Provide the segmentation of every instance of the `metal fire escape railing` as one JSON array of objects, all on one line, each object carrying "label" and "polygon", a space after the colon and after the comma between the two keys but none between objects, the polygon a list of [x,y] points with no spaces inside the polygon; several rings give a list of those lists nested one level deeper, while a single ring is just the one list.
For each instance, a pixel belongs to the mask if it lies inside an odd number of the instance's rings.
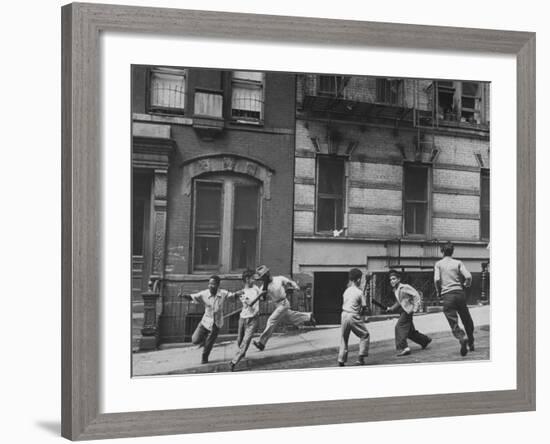
[{"label": "metal fire escape railing", "polygon": [[439,121],[437,117],[438,101],[437,82],[433,82],[432,99],[432,103],[431,110],[421,110],[419,96],[420,92],[419,81],[415,79],[413,83],[413,124],[417,131],[416,138],[416,143],[415,160],[421,160],[423,152],[430,152],[429,161],[433,163],[438,153],[438,151],[435,145],[435,130],[438,126]]}]

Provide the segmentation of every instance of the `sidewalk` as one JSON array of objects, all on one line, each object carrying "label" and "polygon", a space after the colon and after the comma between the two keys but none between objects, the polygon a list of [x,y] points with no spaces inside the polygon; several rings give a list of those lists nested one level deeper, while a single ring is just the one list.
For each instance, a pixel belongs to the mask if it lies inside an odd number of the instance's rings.
[{"label": "sidewalk", "polygon": [[[208,364],[200,365],[201,350],[194,346],[189,345],[184,347],[133,354],[133,376],[142,376],[189,373],[204,373],[222,371],[228,371],[230,361],[237,351],[236,340],[219,340],[211,352]],[[239,368],[251,367],[301,357],[315,356],[331,352],[337,353],[340,337],[340,326],[318,326],[317,328],[300,330],[283,335],[273,336],[268,343],[265,350],[260,352],[251,344],[246,356],[239,364]],[[415,315],[415,325],[418,330],[427,334],[446,332],[450,335],[449,325],[442,312]],[[387,320],[368,323],[368,328],[371,335],[371,343],[393,340],[396,319]],[[475,326],[479,327],[490,323],[490,306],[469,307]],[[358,344],[357,338],[352,334],[350,338],[350,350]]]}]

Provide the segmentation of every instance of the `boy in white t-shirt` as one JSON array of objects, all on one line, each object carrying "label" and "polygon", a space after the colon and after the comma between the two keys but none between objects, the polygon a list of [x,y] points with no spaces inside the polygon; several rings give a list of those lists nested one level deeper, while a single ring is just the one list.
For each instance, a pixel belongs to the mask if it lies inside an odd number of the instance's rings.
[{"label": "boy in white t-shirt", "polygon": [[235,356],[230,363],[230,368],[233,372],[235,367],[246,354],[258,325],[259,311],[259,300],[265,292],[262,292],[254,283],[254,276],[255,272],[251,270],[245,270],[242,275],[244,286],[241,292],[240,298],[242,305],[242,310],[240,314],[238,327],[237,342],[239,349]]},{"label": "boy in white t-shirt", "polygon": [[203,345],[203,349],[201,363],[204,364],[208,363],[210,353],[218,336],[219,330],[224,326],[224,313],[223,309],[225,300],[230,297],[240,296],[241,291],[234,293],[219,288],[220,284],[220,277],[216,275],[212,275],[209,280],[207,289],[193,294],[184,294],[180,287],[179,296],[190,301],[204,306],[204,314],[200,322],[192,336],[192,343],[196,345]]},{"label": "boy in white t-shirt", "polygon": [[344,291],[341,319],[341,336],[340,347],[338,357],[338,366],[344,366],[347,360],[348,352],[348,342],[351,331],[360,339],[359,348],[359,355],[357,365],[365,365],[365,359],[368,355],[370,340],[370,335],[361,316],[366,310],[366,297],[360,287],[362,277],[362,273],[358,268],[354,268],[349,271],[349,287]]}]

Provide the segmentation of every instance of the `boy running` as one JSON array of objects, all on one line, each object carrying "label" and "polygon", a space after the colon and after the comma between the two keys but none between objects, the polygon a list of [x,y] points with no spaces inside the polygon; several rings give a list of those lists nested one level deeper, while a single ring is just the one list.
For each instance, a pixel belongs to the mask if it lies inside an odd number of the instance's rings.
[{"label": "boy running", "polygon": [[419,293],[410,285],[401,283],[401,277],[398,271],[394,270],[389,270],[390,283],[395,293],[396,302],[393,306],[387,309],[387,313],[396,311],[401,314],[395,326],[395,340],[397,352],[397,356],[404,356],[409,355],[411,351],[407,343],[407,338],[417,343],[424,349],[428,346],[432,339],[416,330],[413,321],[414,312],[418,311],[421,301]]},{"label": "boy running", "polygon": [[271,276],[270,271],[264,264],[256,269],[255,278],[263,281],[262,291],[266,293],[276,305],[275,309],[268,319],[266,326],[258,341],[253,341],[254,346],[261,351],[265,350],[265,346],[278,324],[285,321],[296,326],[309,322],[315,327],[316,323],[312,313],[308,312],[299,312],[290,309],[290,304],[286,296],[286,285],[298,290],[298,285],[293,281],[283,276]]},{"label": "boy running", "polygon": [[235,293],[231,293],[226,290],[219,289],[220,279],[218,275],[212,275],[209,280],[208,289],[192,294],[182,294],[180,289],[180,296],[190,301],[204,305],[205,311],[201,321],[192,336],[192,343],[196,345],[204,345],[201,362],[203,364],[208,363],[208,359],[219,332],[224,323],[223,306],[224,302],[228,297],[232,297],[240,295],[242,290]]},{"label": "boy running", "polygon": [[[453,334],[460,344],[460,352],[461,356],[465,356],[469,350],[474,352],[474,325],[467,305],[464,289],[470,287],[472,280],[472,276],[461,261],[452,258],[454,250],[454,245],[450,242],[448,242],[440,248],[444,257],[434,265],[434,281],[438,296],[442,299],[443,311]],[[460,327],[458,323],[458,317],[459,315],[466,333]]]}]

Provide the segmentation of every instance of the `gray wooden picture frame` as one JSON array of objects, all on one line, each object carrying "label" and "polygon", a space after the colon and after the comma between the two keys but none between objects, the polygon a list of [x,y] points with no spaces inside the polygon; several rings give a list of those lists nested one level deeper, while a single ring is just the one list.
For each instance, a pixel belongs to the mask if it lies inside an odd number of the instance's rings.
[{"label": "gray wooden picture frame", "polygon": [[[62,436],[75,440],[284,427],[535,410],[535,55],[535,33],[305,18],[75,3],[62,7],[62,357]],[[509,54],[517,58],[517,389],[500,391],[275,404],[105,414],[99,411],[100,247],[100,182],[102,165],[100,159],[100,106],[99,99],[100,57],[99,34],[105,31],[164,34],[252,40],[309,43],[337,46],[368,46]]]}]

